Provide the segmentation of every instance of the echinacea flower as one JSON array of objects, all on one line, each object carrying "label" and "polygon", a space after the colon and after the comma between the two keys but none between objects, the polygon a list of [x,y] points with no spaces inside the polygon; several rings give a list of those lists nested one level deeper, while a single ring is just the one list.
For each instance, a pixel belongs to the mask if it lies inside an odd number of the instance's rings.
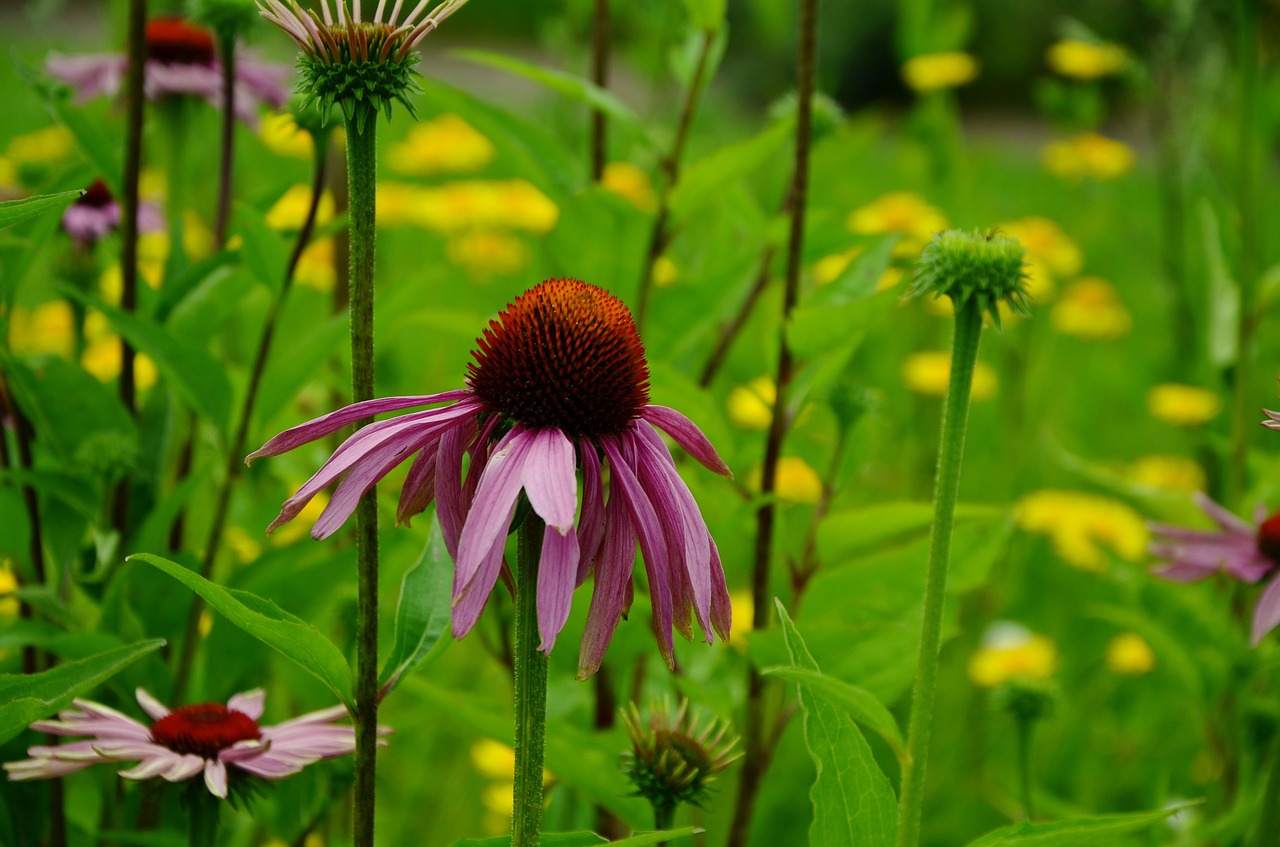
[{"label": "echinacea flower", "polygon": [[[86,191],[84,195],[68,206],[63,215],[62,224],[64,229],[81,248],[87,247],[102,239],[119,225],[122,209],[103,180],[97,179]],[[163,219],[158,209],[152,204],[144,202],[139,204],[138,213],[139,231],[154,231],[163,228]]]},{"label": "echinacea flower", "polygon": [[[1280,570],[1280,511],[1268,516],[1264,505],[1255,509],[1254,524],[1241,519],[1202,493],[1197,493],[1194,498],[1197,505],[1217,526],[1217,530],[1200,530],[1155,523],[1149,524],[1154,537],[1148,549],[1151,554],[1167,562],[1153,571],[1158,575],[1177,582],[1194,582],[1222,573],[1238,581],[1255,584]],[[1252,624],[1252,640],[1255,645],[1280,622],[1280,579],[1272,579],[1259,598],[1255,606]]]},{"label": "echinacea flower", "polygon": [[[580,655],[579,676],[594,674],[632,595],[631,572],[638,539],[648,578],[655,634],[664,659],[672,665],[672,626],[691,639],[691,611],[710,643],[713,630],[727,640],[732,612],[718,552],[698,507],[655,426],[662,429],[705,467],[729,477],[729,470],[701,431],[678,410],[649,404],[648,370],[643,347],[628,308],[605,290],[573,279],[554,279],[523,293],[492,321],[478,340],[464,389],[429,395],[385,398],[358,403],[293,428],[272,439],[247,459],[280,454],[328,435],[363,417],[448,402],[449,406],[404,414],[367,426],[348,438],[284,506],[268,531],[295,518],[315,495],[345,474],[311,533],[317,540],[333,534],[352,513],[359,499],[392,469],[416,452],[401,491],[397,519],[406,521],[434,501],[443,539],[455,565],[452,628],[459,638],[474,626],[502,569],[505,538],[522,491],[534,513],[546,523],[536,590],[541,649],[549,653],[568,616],[573,591],[594,570],[594,589]],[[582,495],[577,494],[577,472],[582,474]],[[467,454],[471,460],[464,479],[462,468]]]},{"label": "echinacea flower", "polygon": [[99,763],[138,762],[134,767],[119,772],[121,777],[135,781],[160,777],[170,782],[182,782],[201,774],[209,791],[218,798],[228,797],[228,764],[257,777],[273,780],[285,778],[320,760],[354,753],[354,728],[333,723],[348,714],[343,705],[315,711],[274,726],[259,725],[266,694],[260,688],[234,695],[228,702],[189,705],[170,710],[141,688],[135,690],[138,703],[153,722],[148,726],[107,706],[79,698],[55,720],[36,721],[30,729],[60,736],[91,736],[68,744],[30,747],[29,759],[2,765],[13,781],[61,777]]},{"label": "echinacea flower", "polygon": [[[159,100],[171,95],[189,95],[220,105],[223,70],[218,58],[214,36],[211,31],[181,18],[159,17],[148,21],[146,28],[146,60],[143,91],[148,99]],[[125,54],[107,53],[70,56],[51,54],[45,64],[49,75],[72,86],[80,103],[101,96],[113,96],[121,89],[129,59]],[[238,55],[235,64],[236,86],[236,117],[252,126],[256,125],[258,108],[264,102],[276,108],[282,107],[289,98],[285,83],[290,74],[288,66],[264,62],[247,55]]]}]

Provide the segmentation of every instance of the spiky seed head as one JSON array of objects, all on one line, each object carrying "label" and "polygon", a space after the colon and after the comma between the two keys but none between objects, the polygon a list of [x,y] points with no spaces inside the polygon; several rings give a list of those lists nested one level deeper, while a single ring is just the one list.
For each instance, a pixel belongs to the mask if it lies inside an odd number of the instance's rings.
[{"label": "spiky seed head", "polygon": [[955,229],[936,234],[924,249],[917,265],[910,294],[915,295],[951,296],[957,312],[971,300],[989,315],[995,326],[1000,327],[998,304],[1002,301],[1016,314],[1026,316],[1030,314],[1025,282],[1027,275],[1024,263],[1025,251],[1019,241],[993,230],[986,232]]},{"label": "spiky seed head", "polygon": [[635,788],[635,793],[645,797],[656,808],[672,808],[682,803],[702,804],[715,778],[743,754],[734,750],[738,738],[727,738],[729,725],[712,718],[700,727],[697,719],[690,716],[687,701],[683,701],[673,714],[668,702],[651,706],[648,723],[643,720],[634,701],[620,712],[632,744],[632,750],[623,754],[622,767]]}]

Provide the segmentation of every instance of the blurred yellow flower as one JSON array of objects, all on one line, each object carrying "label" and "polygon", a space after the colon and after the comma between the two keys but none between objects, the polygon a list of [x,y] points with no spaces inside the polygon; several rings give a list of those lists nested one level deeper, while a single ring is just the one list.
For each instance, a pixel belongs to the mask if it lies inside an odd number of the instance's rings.
[{"label": "blurred yellow flower", "polygon": [[1120,338],[1130,331],[1132,321],[1113,286],[1099,277],[1087,276],[1081,278],[1066,288],[1050,314],[1051,325],[1057,332],[1091,340],[1104,340]]},{"label": "blurred yellow flower", "polygon": [[[265,221],[272,228],[285,231],[297,231],[302,228],[312,201],[312,187],[305,184],[294,184],[273,205],[266,214]],[[335,209],[334,199],[331,192],[326,190],[321,195],[317,209],[315,225],[320,228],[332,220]]]},{"label": "blurred yellow flower", "polygon": [[1063,278],[1074,276],[1079,273],[1083,265],[1083,254],[1079,247],[1056,222],[1042,216],[1029,216],[998,224],[997,229],[1005,234],[1018,240],[1026,250],[1026,258],[1039,264],[1056,277]]},{"label": "blurred yellow flower", "polygon": [[1129,465],[1127,477],[1140,485],[1165,490],[1192,493],[1205,490],[1207,483],[1205,473],[1195,461],[1185,457],[1168,455],[1148,455],[1135,460]]},{"label": "blurred yellow flower", "polygon": [[935,233],[945,230],[949,224],[947,217],[938,209],[930,205],[920,196],[911,192],[891,192],[853,211],[846,220],[846,226],[855,233],[865,235],[902,234],[901,238],[894,248],[893,255],[915,257]]},{"label": "blurred yellow flower", "polygon": [[404,139],[388,150],[388,164],[393,171],[408,175],[431,175],[445,173],[463,173],[478,170],[490,162],[496,153],[490,140],[456,114],[445,114],[435,119],[413,125]]},{"label": "blurred yellow flower", "polygon": [[73,152],[75,145],[73,136],[67,129],[59,125],[54,125],[29,134],[16,137],[8,144],[7,157],[16,166],[28,165],[46,165],[64,160]]},{"label": "blurred yellow flower", "polygon": [[19,585],[10,560],[6,559],[0,562],[0,618],[12,618],[17,616],[19,612],[20,602],[14,594],[17,590]]},{"label": "blurred yellow flower", "polygon": [[513,229],[544,235],[554,227],[559,215],[558,207],[531,183],[521,179],[499,181],[456,181],[433,189],[394,182],[379,182],[378,223],[384,226],[417,225],[446,235],[472,229]]},{"label": "blurred yellow flower", "polygon": [[1097,43],[1073,39],[1065,39],[1050,46],[1046,53],[1046,61],[1050,68],[1060,75],[1080,80],[1092,80],[1112,75],[1123,69],[1127,61],[1127,54],[1122,46],[1109,42]]},{"label": "blurred yellow flower", "polygon": [[834,281],[842,275],[859,255],[866,251],[863,246],[856,246],[842,252],[826,256],[818,260],[814,266],[814,275],[819,285],[825,285]]},{"label": "blurred yellow flower", "polygon": [[776,400],[776,388],[772,378],[766,375],[755,378],[746,385],[735,387],[730,393],[727,400],[727,408],[730,419],[735,425],[745,429],[768,429],[771,423],[773,405]]},{"label": "blurred yellow flower", "polygon": [[312,158],[315,145],[310,134],[299,128],[292,114],[286,111],[267,114],[262,117],[259,127],[258,134],[265,147],[275,154],[308,160]]},{"label": "blurred yellow flower", "polygon": [[[930,396],[945,396],[949,384],[951,360],[950,353],[943,351],[922,351],[908,355],[901,368],[901,376],[906,387],[913,391]],[[972,401],[986,400],[996,395],[998,382],[995,371],[986,363],[979,361],[975,366],[970,394]]]},{"label": "blurred yellow flower", "polygon": [[1052,142],[1043,149],[1042,156],[1046,168],[1055,175],[1065,179],[1078,180],[1089,178],[1102,181],[1113,179],[1123,175],[1133,167],[1135,160],[1134,152],[1128,145],[1093,132],[1084,132],[1070,138]]},{"label": "blurred yellow flower", "polygon": [[904,82],[916,92],[925,93],[962,86],[974,80],[978,76],[980,67],[976,58],[969,54],[957,51],[950,51],[917,56],[908,60],[902,67],[901,71]]},{"label": "blurred yellow flower", "polygon": [[75,320],[72,308],[66,301],[59,300],[43,303],[30,310],[20,306],[15,306],[10,316],[9,329],[10,346],[13,352],[23,354],[52,354],[71,359],[75,350]]},{"label": "blurred yellow flower", "polygon": [[207,638],[213,628],[214,622],[214,617],[207,608],[202,610],[201,614],[198,621],[198,633],[201,638]]},{"label": "blurred yellow flower", "polygon": [[1088,493],[1047,489],[1031,493],[1020,499],[1014,506],[1014,522],[1024,531],[1047,535],[1057,555],[1068,564],[1088,571],[1104,571],[1109,563],[1104,545],[1126,561],[1139,561],[1145,554],[1148,538],[1148,530],[1145,522],[1137,512],[1121,501]]},{"label": "blurred yellow flower", "polygon": [[471,761],[477,772],[491,780],[512,780],[515,766],[515,751],[508,745],[492,739],[483,738],[478,740],[472,745],[470,753]]},{"label": "blurred yellow flower", "polygon": [[972,682],[980,687],[995,688],[1013,679],[1043,680],[1052,676],[1058,667],[1058,654],[1054,643],[1042,635],[1034,634],[1018,624],[1003,622],[990,626],[981,646],[969,659],[968,674]]},{"label": "blurred yellow flower", "polygon": [[674,262],[664,255],[657,258],[652,272],[654,285],[661,288],[669,287],[679,280],[679,271]]},{"label": "blurred yellow flower", "polygon": [[[121,342],[112,334],[88,342],[81,356],[81,365],[101,382],[108,382],[118,377],[121,370]],[[134,363],[135,384],[139,391],[144,391],[154,386],[158,378],[158,371],[152,359],[145,354],[137,353]]]},{"label": "blurred yellow flower", "polygon": [[20,187],[17,168],[13,162],[6,157],[0,157],[0,193],[7,193]]},{"label": "blurred yellow flower", "polygon": [[[822,496],[822,482],[817,472],[802,459],[795,457],[779,457],[775,482],[775,494],[780,501],[791,504],[816,504]],[[756,466],[748,477],[748,484],[754,488],[759,488],[762,481],[762,468]]]},{"label": "blurred yellow flower", "polygon": [[1194,386],[1175,383],[1165,383],[1152,388],[1147,395],[1147,407],[1149,414],[1159,420],[1176,426],[1191,427],[1203,425],[1218,415],[1221,409],[1221,399],[1211,391]]},{"label": "blurred yellow flower", "polygon": [[1110,641],[1106,649],[1106,663],[1109,669],[1116,674],[1138,676],[1148,674],[1154,667],[1157,659],[1150,645],[1138,634],[1133,632],[1125,632],[1117,635]]},{"label": "blurred yellow flower", "polygon": [[337,279],[335,243],[331,236],[310,242],[300,256],[295,271],[295,283],[324,292],[332,292]]},{"label": "blurred yellow flower", "polygon": [[630,162],[621,161],[606,163],[600,180],[603,188],[627,200],[645,213],[652,213],[657,209],[658,198],[647,173]]},{"label": "blurred yellow flower", "polygon": [[[754,627],[754,603],[751,589],[737,589],[730,592],[730,601],[732,612],[732,633],[736,636],[752,631]],[[745,639],[736,639],[731,643],[736,647],[745,647]]]},{"label": "blurred yellow flower", "polygon": [[905,276],[906,272],[903,268],[893,267],[888,267],[877,281],[876,292],[882,292],[896,286],[902,281]]},{"label": "blurred yellow flower", "polygon": [[[168,238],[166,234],[157,232],[139,234],[137,245],[139,277],[153,290],[158,289],[162,283],[164,268],[168,253]],[[105,300],[112,304],[119,304],[123,287],[122,269],[120,265],[114,264],[105,268],[99,280],[99,288]]]},{"label": "blurred yellow flower", "polygon": [[[276,547],[286,546],[296,542],[309,535],[309,529],[321,515],[329,502],[329,496],[327,492],[322,491],[317,493],[313,499],[305,505],[299,514],[298,519],[282,525],[271,534],[271,543]],[[300,483],[290,485],[290,490],[296,490],[300,487]]]},{"label": "blurred yellow flower", "polygon": [[239,526],[232,526],[227,528],[224,536],[226,546],[233,554],[238,562],[245,564],[255,561],[261,555],[262,546],[258,539]]},{"label": "blurred yellow flower", "polygon": [[525,267],[530,257],[529,249],[521,239],[509,233],[498,230],[487,229],[460,233],[449,238],[446,244],[446,254],[453,263],[463,268],[473,277],[482,278],[495,274],[506,275],[515,273]]}]

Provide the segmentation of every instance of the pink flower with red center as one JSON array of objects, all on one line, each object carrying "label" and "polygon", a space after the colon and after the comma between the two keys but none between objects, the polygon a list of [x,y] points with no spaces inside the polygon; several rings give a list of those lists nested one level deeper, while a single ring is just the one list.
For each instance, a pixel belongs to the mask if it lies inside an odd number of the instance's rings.
[{"label": "pink flower with red center", "polygon": [[120,771],[120,776],[134,781],[159,777],[171,782],[185,781],[201,774],[210,793],[222,799],[228,795],[228,765],[255,776],[275,780],[289,776],[322,759],[353,754],[355,747],[353,727],[333,723],[348,714],[342,705],[313,712],[274,726],[262,726],[257,722],[263,712],[265,694],[261,688],[234,695],[226,704],[210,703],[185,706],[170,710],[141,688],[135,692],[140,707],[154,721],[150,727],[100,703],[78,699],[55,720],[36,721],[30,729],[60,736],[91,736],[68,744],[30,747],[29,759],[2,765],[12,781],[60,777],[99,763],[138,762],[134,767]]},{"label": "pink flower with red center", "polygon": [[[1255,513],[1254,524],[1244,521],[1203,494],[1196,494],[1196,503],[1218,526],[1217,530],[1200,530],[1153,523],[1149,525],[1155,537],[1149,548],[1151,554],[1166,560],[1166,564],[1154,571],[1158,575],[1178,582],[1194,582],[1222,573],[1239,581],[1254,584],[1280,571],[1280,511],[1268,516],[1265,507],[1259,506]],[[1280,623],[1280,578],[1272,578],[1259,597],[1255,606],[1252,624],[1252,640],[1255,645]]]},{"label": "pink flower with red center", "polygon": [[541,649],[549,653],[568,617],[573,591],[592,573],[595,583],[579,660],[579,677],[594,673],[633,595],[632,572],[638,540],[648,580],[655,634],[664,659],[672,665],[672,627],[691,639],[693,616],[710,643],[713,631],[728,639],[732,613],[719,554],[700,511],[657,428],[663,430],[691,456],[716,473],[732,475],[699,428],[675,409],[649,404],[649,374],[642,344],[628,308],[605,290],[573,279],[548,280],[520,296],[492,321],[478,340],[465,389],[430,395],[387,398],[358,403],[293,428],[272,439],[248,458],[277,455],[328,435],[363,417],[448,402],[443,408],[410,412],[367,426],[346,440],[312,478],[288,499],[268,531],[295,518],[317,493],[342,476],[342,480],[311,531],[318,540],[335,532],[352,513],[359,499],[392,469],[414,455],[399,497],[398,520],[407,521],[434,501],[444,542],[455,563],[452,624],[456,637],[473,628],[504,566],[505,539],[523,493],[534,513],[546,523],[536,588]]},{"label": "pink flower with red center", "polygon": [[[212,32],[184,19],[163,17],[150,20],[146,28],[146,60],[143,91],[148,99],[159,100],[171,95],[188,95],[203,99],[215,105],[220,105],[223,72]],[[127,55],[114,53],[69,56],[51,54],[46,62],[46,73],[75,88],[77,103],[100,96],[113,96],[121,89],[128,63]],[[289,93],[286,83],[292,70],[284,65],[265,62],[241,53],[235,60],[236,89],[235,93],[236,117],[252,126],[256,125],[259,106],[264,102],[279,109],[288,101]]]},{"label": "pink flower with red center", "polygon": [[[103,180],[97,179],[86,191],[84,195],[67,208],[63,214],[62,223],[64,229],[80,247],[86,247],[103,238],[119,225],[122,209]],[[159,210],[152,204],[144,201],[139,203],[138,222],[140,231],[152,231],[162,228],[163,220]]]}]

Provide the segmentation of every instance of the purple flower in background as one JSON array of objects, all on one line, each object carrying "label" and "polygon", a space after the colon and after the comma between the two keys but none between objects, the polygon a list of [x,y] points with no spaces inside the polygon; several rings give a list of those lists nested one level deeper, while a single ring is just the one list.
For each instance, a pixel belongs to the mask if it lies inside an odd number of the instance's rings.
[{"label": "purple flower in background", "polygon": [[[81,248],[87,247],[104,237],[120,224],[121,208],[102,179],[97,179],[86,191],[84,195],[65,210],[62,220],[63,228]],[[141,202],[138,210],[140,231],[152,231],[162,228],[163,222],[160,212],[153,204]]]},{"label": "purple flower in background", "polygon": [[[217,105],[221,102],[222,68],[217,58],[214,38],[211,32],[181,18],[162,18],[149,20],[146,30],[147,56],[143,91],[149,99],[158,100],[168,95],[192,95]],[[69,56],[51,54],[46,62],[46,71],[53,77],[70,85],[76,90],[78,103],[100,96],[112,96],[121,89],[128,62],[126,55],[111,53]],[[282,107],[290,97],[287,84],[292,72],[288,66],[260,61],[241,53],[236,59],[236,117],[250,125],[256,125],[259,105],[264,102],[276,108]]]},{"label": "purple flower in background", "polygon": [[[1280,570],[1280,511],[1268,517],[1265,507],[1259,506],[1252,524],[1239,518],[1203,494],[1196,494],[1196,503],[1218,526],[1217,530],[1206,531],[1152,523],[1151,529],[1155,537],[1149,548],[1151,554],[1166,560],[1167,564],[1153,571],[1158,575],[1178,582],[1195,582],[1222,572],[1239,581],[1255,584]],[[1280,622],[1280,578],[1273,578],[1262,592],[1255,607],[1252,625],[1252,640],[1255,645]]]},{"label": "purple flower in background", "polygon": [[228,797],[228,765],[262,778],[275,780],[289,776],[322,759],[353,754],[355,747],[354,728],[333,723],[348,714],[342,705],[314,712],[273,726],[259,726],[266,696],[261,688],[234,695],[225,706],[214,702],[168,709],[140,687],[136,692],[138,703],[153,721],[149,727],[109,707],[87,700],[74,700],[74,708],[59,713],[59,720],[36,721],[30,729],[62,736],[91,736],[65,745],[30,747],[27,760],[3,764],[11,781],[60,777],[99,763],[138,762],[136,766],[119,773],[125,779],[140,780],[160,777],[170,782],[186,781],[202,773],[208,791],[220,798]]},{"label": "purple flower in background", "polygon": [[691,612],[710,643],[713,630],[727,640],[731,622],[730,604],[719,555],[699,509],[655,426],[661,428],[705,467],[729,477],[730,472],[699,428],[676,410],[648,404],[648,368],[632,316],[624,304],[605,290],[569,278],[547,281],[521,295],[486,328],[474,352],[465,389],[431,395],[387,398],[358,403],[283,432],[248,458],[277,455],[326,436],[355,421],[381,413],[452,401],[447,407],[403,414],[365,427],[346,440],[312,478],[287,501],[269,530],[293,519],[318,492],[346,473],[312,531],[313,538],[327,538],[351,515],[360,497],[396,466],[416,452],[401,491],[397,518],[406,521],[434,500],[444,542],[455,563],[452,628],[460,638],[474,626],[502,570],[505,539],[521,494],[546,525],[536,588],[541,649],[549,653],[568,617],[573,590],[594,571],[594,589],[579,660],[579,677],[593,674],[633,596],[632,573],[637,541],[643,554],[653,610],[653,626],[663,658],[672,665],[672,626],[691,639]]}]

